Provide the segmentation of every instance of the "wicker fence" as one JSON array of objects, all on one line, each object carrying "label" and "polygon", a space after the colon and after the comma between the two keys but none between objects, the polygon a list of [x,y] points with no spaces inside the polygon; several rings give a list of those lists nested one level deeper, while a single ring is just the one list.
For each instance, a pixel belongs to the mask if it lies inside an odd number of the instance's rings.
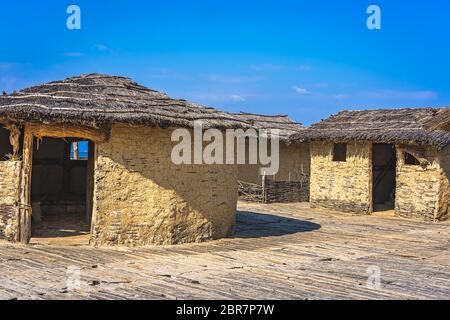
[{"label": "wicker fence", "polygon": [[262,185],[260,185],[239,181],[239,198],[242,200],[251,202],[272,203],[280,203],[303,202],[309,201],[310,188],[309,181],[309,176],[304,175],[300,181],[276,181],[269,179],[266,177],[261,180],[263,180]]},{"label": "wicker fence", "polygon": [[239,199],[242,200],[252,202],[264,202],[264,194],[263,187],[260,185],[250,183],[242,181],[238,181],[239,185]]}]

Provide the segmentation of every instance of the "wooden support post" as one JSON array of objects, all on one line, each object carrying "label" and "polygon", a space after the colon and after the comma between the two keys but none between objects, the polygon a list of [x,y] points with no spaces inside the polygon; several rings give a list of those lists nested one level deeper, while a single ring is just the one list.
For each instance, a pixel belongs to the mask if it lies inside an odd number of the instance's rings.
[{"label": "wooden support post", "polygon": [[267,197],[266,182],[267,180],[265,172],[264,173],[264,174],[262,178],[262,189],[263,199],[263,203],[267,203]]},{"label": "wooden support post", "polygon": [[71,176],[72,164],[70,159],[71,143],[65,143],[64,146],[64,152],[63,173],[63,178],[62,176],[63,184],[63,190],[62,190],[64,200],[66,197],[66,195],[70,194],[71,184]]},{"label": "wooden support post", "polygon": [[95,157],[95,144],[89,140],[88,149],[88,156],[86,172],[86,219],[87,223],[91,224],[92,220],[93,202],[94,177]]},{"label": "wooden support post", "polygon": [[13,148],[13,152],[11,160],[15,161],[19,160],[20,136],[21,134],[20,130],[17,125],[13,124],[8,124],[4,127],[10,131],[9,141]]},{"label": "wooden support post", "polygon": [[20,241],[24,244],[28,244],[30,240],[31,236],[31,217],[32,213],[31,204],[31,179],[32,171],[33,149],[33,135],[29,128],[26,125],[25,130],[24,138],[23,155],[23,160],[21,173],[20,194],[19,226],[20,228]]},{"label": "wooden support post", "polygon": [[71,143],[73,150],[73,156],[72,160],[78,160],[79,158],[78,142],[73,142]]}]

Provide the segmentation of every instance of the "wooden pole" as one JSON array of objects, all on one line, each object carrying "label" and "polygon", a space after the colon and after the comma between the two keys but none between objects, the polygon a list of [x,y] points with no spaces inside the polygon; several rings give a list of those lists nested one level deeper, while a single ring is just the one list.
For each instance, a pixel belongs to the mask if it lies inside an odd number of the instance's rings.
[{"label": "wooden pole", "polygon": [[28,126],[26,126],[24,135],[23,158],[22,169],[21,173],[20,196],[20,213],[19,217],[20,225],[20,241],[24,244],[28,244],[30,240],[31,236],[31,217],[32,213],[31,206],[31,179],[32,171],[33,149],[33,135]]},{"label": "wooden pole", "polygon": [[20,138],[21,133],[19,128],[14,124],[9,124],[5,125],[5,128],[9,130],[10,132],[9,140],[11,145],[13,146],[13,160],[17,161],[18,159],[19,161]]},{"label": "wooden pole", "polygon": [[263,199],[263,203],[267,203],[266,185],[266,173],[264,172],[262,179],[262,187]]},{"label": "wooden pole", "polygon": [[88,146],[88,155],[87,166],[86,173],[87,171],[86,180],[86,221],[91,224],[92,219],[93,201],[94,176],[95,156],[95,146],[94,142],[89,141]]},{"label": "wooden pole", "polygon": [[78,143],[79,142],[72,142],[73,152],[73,159],[71,160],[78,160],[79,158]]}]

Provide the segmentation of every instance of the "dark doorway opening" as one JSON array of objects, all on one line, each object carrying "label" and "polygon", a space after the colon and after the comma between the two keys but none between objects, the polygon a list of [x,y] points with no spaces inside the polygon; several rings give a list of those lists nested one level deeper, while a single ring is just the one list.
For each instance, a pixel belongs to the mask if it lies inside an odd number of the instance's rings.
[{"label": "dark doorway opening", "polygon": [[395,206],[396,173],[396,164],[397,162],[395,146],[392,144],[373,144],[372,157],[372,184],[373,182],[372,188],[373,212],[393,210]]},{"label": "dark doorway opening", "polygon": [[60,239],[61,241],[87,243],[89,242],[90,228],[92,214],[93,164],[94,159],[92,152],[94,146],[92,142],[75,139],[45,138],[34,143],[32,176],[31,184],[32,224],[32,242],[39,242],[39,238],[43,241],[51,239]]}]

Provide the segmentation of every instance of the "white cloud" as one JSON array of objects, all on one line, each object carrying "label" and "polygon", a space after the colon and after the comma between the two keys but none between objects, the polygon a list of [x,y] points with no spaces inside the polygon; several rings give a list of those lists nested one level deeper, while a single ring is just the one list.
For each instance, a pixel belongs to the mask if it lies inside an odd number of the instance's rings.
[{"label": "white cloud", "polygon": [[251,66],[252,69],[256,71],[271,71],[269,72],[279,71],[285,68],[283,67],[285,66],[274,64],[270,64],[263,64],[255,65]]},{"label": "white cloud", "polygon": [[1,63],[0,61],[0,71],[8,71],[17,66],[17,64],[13,63]]},{"label": "white cloud", "polygon": [[253,83],[261,81],[263,79],[261,77],[247,76],[236,76],[220,75],[214,74],[216,75],[206,75],[207,81],[229,84],[230,84]]},{"label": "white cloud", "polygon": [[81,57],[85,55],[84,53],[80,52],[68,52],[61,54],[66,57]]},{"label": "white cloud", "polygon": [[1,77],[0,78],[0,89],[3,91],[8,91],[12,89],[17,80],[15,77],[11,76],[3,76]]},{"label": "white cloud", "polygon": [[189,77],[185,74],[174,70],[169,69],[161,68],[159,69],[152,69],[148,75],[149,78],[164,79],[175,79],[179,80],[182,79],[186,79]]},{"label": "white cloud", "polygon": [[333,97],[337,100],[343,100],[348,98],[348,96],[344,94],[340,94],[336,95]]},{"label": "white cloud", "polygon": [[245,101],[245,98],[239,95],[233,94],[232,96],[231,94],[231,98],[230,96],[231,100],[232,100],[236,102],[241,102]]},{"label": "white cloud", "polygon": [[438,97],[437,93],[433,91],[409,91],[389,90],[380,90],[382,91],[369,92],[368,95],[369,98],[378,99],[388,99],[409,100],[425,100],[434,99]]},{"label": "white cloud", "polygon": [[237,94],[215,93],[195,93],[191,95],[193,97],[192,101],[198,101],[202,103],[221,102],[225,102],[229,101],[236,102],[242,102],[246,101],[245,97],[242,96]]},{"label": "white cloud", "polygon": [[306,95],[311,93],[305,88],[303,88],[296,86],[291,87],[299,94]]},{"label": "white cloud", "polygon": [[318,82],[320,83],[316,83],[315,86],[317,88],[327,88],[329,87],[329,83],[327,82]]},{"label": "white cloud", "polygon": [[94,47],[99,51],[110,51],[110,48],[107,46],[103,44],[96,44]]},{"label": "white cloud", "polygon": [[308,65],[302,65],[298,67],[298,70],[303,71],[311,71],[313,69],[312,66]]}]

